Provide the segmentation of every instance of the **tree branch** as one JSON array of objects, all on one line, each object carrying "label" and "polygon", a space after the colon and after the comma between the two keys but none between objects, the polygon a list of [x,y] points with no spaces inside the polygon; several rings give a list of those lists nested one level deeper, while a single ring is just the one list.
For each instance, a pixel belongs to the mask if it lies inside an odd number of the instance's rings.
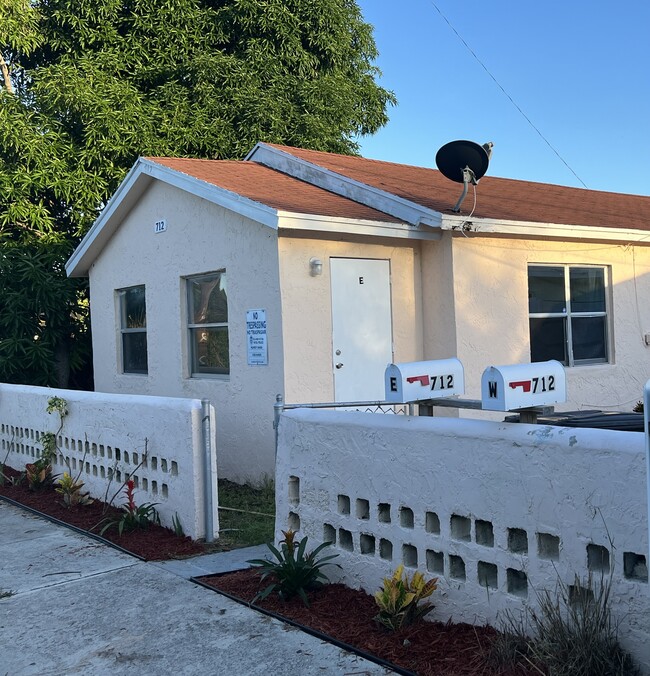
[{"label": "tree branch", "polygon": [[4,86],[8,93],[14,95],[14,90],[9,73],[9,69],[5,60],[0,52],[0,70],[2,74],[4,81]]}]

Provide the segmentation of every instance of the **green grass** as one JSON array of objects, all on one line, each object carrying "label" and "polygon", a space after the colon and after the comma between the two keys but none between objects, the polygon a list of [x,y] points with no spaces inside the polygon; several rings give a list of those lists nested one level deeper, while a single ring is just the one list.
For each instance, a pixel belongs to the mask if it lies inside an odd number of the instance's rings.
[{"label": "green grass", "polygon": [[222,546],[229,548],[238,548],[271,542],[274,540],[275,493],[273,481],[268,480],[257,486],[252,486],[248,484],[241,485],[223,479],[218,481],[219,509],[219,523],[220,527],[219,542]]}]

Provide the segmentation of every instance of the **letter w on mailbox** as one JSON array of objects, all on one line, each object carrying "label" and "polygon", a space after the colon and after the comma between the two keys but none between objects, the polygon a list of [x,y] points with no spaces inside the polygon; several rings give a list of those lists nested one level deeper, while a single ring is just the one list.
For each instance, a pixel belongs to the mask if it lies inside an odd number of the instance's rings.
[{"label": "letter w on mailbox", "polygon": [[420,382],[421,386],[428,386],[429,384],[429,376],[427,375],[420,375],[422,376],[417,376],[407,377],[407,382],[410,383]]}]

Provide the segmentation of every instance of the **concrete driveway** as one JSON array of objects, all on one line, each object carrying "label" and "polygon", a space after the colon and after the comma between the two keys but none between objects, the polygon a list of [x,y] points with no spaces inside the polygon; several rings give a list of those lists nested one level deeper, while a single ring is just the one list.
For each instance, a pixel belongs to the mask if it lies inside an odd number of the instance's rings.
[{"label": "concrete driveway", "polygon": [[0,501],[0,594],[13,593],[0,599],[0,675],[15,676],[136,674],[140,676],[169,674],[298,675],[369,675],[394,673],[188,581],[189,575],[219,572],[224,567],[237,567],[237,557],[251,558],[251,553],[225,553],[165,564],[145,563],[101,543]]}]

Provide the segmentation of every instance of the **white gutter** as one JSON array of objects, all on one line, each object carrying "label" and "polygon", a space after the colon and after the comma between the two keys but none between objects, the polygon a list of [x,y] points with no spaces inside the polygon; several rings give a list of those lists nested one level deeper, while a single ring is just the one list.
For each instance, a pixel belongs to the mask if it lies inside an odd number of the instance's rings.
[{"label": "white gutter", "polygon": [[607,240],[629,243],[634,242],[645,242],[650,244],[650,232],[636,229],[612,228],[606,227],[558,224],[550,223],[514,221],[451,215],[443,215],[441,229],[445,231],[457,231],[466,233],[497,234],[513,236],[538,237],[562,239]]}]

